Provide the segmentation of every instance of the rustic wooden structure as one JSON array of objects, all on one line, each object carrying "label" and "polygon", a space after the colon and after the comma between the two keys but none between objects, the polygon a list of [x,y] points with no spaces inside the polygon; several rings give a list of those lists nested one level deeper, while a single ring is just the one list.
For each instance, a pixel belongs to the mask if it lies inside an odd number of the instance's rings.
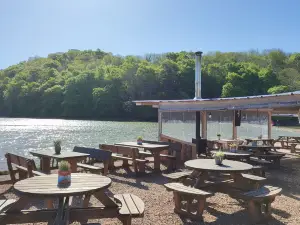
[{"label": "rustic wooden structure", "polygon": [[[16,183],[14,187],[16,191],[21,195],[20,199],[6,207],[1,207],[0,224],[20,224],[25,223],[48,222],[49,224],[64,225],[77,221],[81,223],[86,224],[89,219],[114,218],[118,218],[125,225],[131,225],[131,219],[134,217],[143,217],[144,209],[144,204],[142,200],[136,196],[131,194],[121,194],[115,195],[113,199],[106,195],[105,190],[111,185],[111,179],[100,175],[90,174],[74,173],[72,176],[72,181],[70,186],[62,188],[57,187],[57,174],[30,178]],[[25,206],[33,200],[42,198],[58,198],[58,209],[38,210],[24,210]],[[72,196],[77,196],[80,195],[84,195],[81,208],[70,208],[69,203]],[[88,207],[89,202],[92,195],[104,205],[103,207]]]},{"label": "rustic wooden structure", "polygon": [[[145,166],[148,161],[149,160],[142,159],[140,156],[138,148],[131,147],[125,146],[111,145],[103,144],[99,144],[99,148],[105,150],[111,151],[112,153],[111,158],[117,160],[122,160],[123,162],[122,167],[128,167],[129,165],[128,161],[131,161],[133,166],[136,173],[137,174],[141,173],[145,173]],[[109,169],[113,169],[115,167],[114,165],[114,161],[110,159],[109,168]]]},{"label": "rustic wooden structure", "polygon": [[7,161],[7,165],[10,176],[12,183],[14,183],[18,180],[16,176],[16,174],[18,174],[19,180],[25,179],[29,177],[45,175],[37,170],[34,160],[30,159],[17,155],[9,153],[6,153],[5,156]]},{"label": "rustic wooden structure", "polygon": [[[272,139],[272,120],[271,118],[272,114],[299,114],[300,102],[300,91],[285,93],[273,95],[250,96],[242,97],[223,98],[203,99],[199,96],[194,99],[172,100],[144,100],[134,101],[135,104],[139,106],[151,106],[158,109],[158,122],[159,140],[166,141],[175,137],[163,135],[162,118],[162,114],[168,112],[195,112],[196,122],[196,126],[195,135],[196,139],[202,138],[207,139],[207,122],[208,112],[223,111],[232,112],[232,139],[237,139],[238,135],[236,123],[237,115],[242,116],[240,115],[246,112],[256,112],[265,113],[267,120],[268,139]],[[196,149],[197,149],[196,145],[192,145],[192,140],[189,142],[183,140],[177,139],[179,143],[183,143],[185,146],[189,145]],[[189,158],[181,158],[185,161],[196,157],[196,154]],[[185,155],[186,148],[182,148],[182,156]]]},{"label": "rustic wooden structure", "polygon": [[284,148],[289,149],[290,147],[290,152],[292,153],[296,153],[296,147],[299,143],[300,145],[300,137],[298,136],[279,136],[277,140],[274,142],[279,142],[281,143],[281,147]]},{"label": "rustic wooden structure", "polygon": [[[102,172],[102,173],[105,177],[108,173],[109,162],[111,161],[111,156],[112,152],[99,149],[90,148],[74,146],[73,152],[77,152],[86,154],[90,155],[81,163],[77,163],[77,166],[84,169],[84,170],[89,171],[93,173],[98,173]],[[103,163],[103,167],[96,166],[92,165],[96,162],[101,162]]]},{"label": "rustic wooden structure", "polygon": [[160,172],[160,168],[161,158],[160,153],[165,150],[168,150],[169,146],[169,144],[156,144],[144,143],[141,145],[139,145],[135,142],[120,142],[122,143],[117,143],[114,145],[121,146],[127,146],[133,148],[142,148],[147,150],[151,152],[154,158],[154,171],[156,172]]},{"label": "rustic wooden structure", "polygon": [[248,202],[248,212],[250,213],[251,219],[253,219],[255,223],[256,222],[265,222],[271,217],[272,209],[271,204],[275,199],[276,196],[280,195],[282,189],[277,187],[269,186],[264,186],[256,190],[247,192],[242,194],[242,198],[247,200]]},{"label": "rustic wooden structure", "polygon": [[43,173],[49,174],[50,172],[50,165],[51,159],[57,159],[55,160],[60,161],[62,160],[67,161],[70,163],[72,173],[73,172],[77,172],[77,163],[80,162],[90,155],[87,154],[69,151],[63,151],[59,154],[52,153],[51,151],[42,151],[38,152],[34,151],[30,151],[30,152],[32,155],[37,157],[40,158],[41,162],[41,169]]},{"label": "rustic wooden structure", "polygon": [[[207,198],[213,195],[212,193],[191,187],[185,186],[184,184],[180,183],[169,183],[164,185],[167,190],[169,191],[173,191],[173,197],[175,205],[174,212],[180,214],[180,215],[195,219],[202,219],[202,215],[205,208],[206,198]],[[193,210],[192,204],[195,204],[195,208]],[[192,202],[196,201],[196,203]],[[183,203],[186,202],[185,204]]]}]

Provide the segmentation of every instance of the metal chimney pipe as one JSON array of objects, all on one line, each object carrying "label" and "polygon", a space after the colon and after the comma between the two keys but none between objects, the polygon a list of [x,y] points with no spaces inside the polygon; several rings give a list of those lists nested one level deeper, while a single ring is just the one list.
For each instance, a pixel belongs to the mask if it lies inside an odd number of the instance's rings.
[{"label": "metal chimney pipe", "polygon": [[201,99],[201,63],[202,53],[204,52],[199,51],[197,52],[195,52],[195,98],[193,99]]}]

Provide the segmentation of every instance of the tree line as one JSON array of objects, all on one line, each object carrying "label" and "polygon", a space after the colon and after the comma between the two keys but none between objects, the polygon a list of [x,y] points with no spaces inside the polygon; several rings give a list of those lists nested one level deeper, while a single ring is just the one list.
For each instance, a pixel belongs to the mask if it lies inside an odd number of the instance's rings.
[{"label": "tree line", "polygon": [[[47,58],[35,57],[0,71],[0,115],[12,117],[34,117],[57,118],[133,120],[155,120],[157,115],[156,110],[149,107],[136,107],[131,101],[136,100],[175,99],[194,98],[194,80],[195,68],[194,52],[173,52],[162,54],[148,54],[142,57],[136,56],[120,56],[97,49],[84,51],[76,50],[70,50],[64,53],[49,54]],[[253,51],[245,52],[230,52],[226,53],[218,52],[208,53],[203,56],[202,63],[202,98],[242,96],[279,93],[283,92],[299,90],[300,84],[300,53],[286,53],[280,50],[267,50],[262,52]]]}]

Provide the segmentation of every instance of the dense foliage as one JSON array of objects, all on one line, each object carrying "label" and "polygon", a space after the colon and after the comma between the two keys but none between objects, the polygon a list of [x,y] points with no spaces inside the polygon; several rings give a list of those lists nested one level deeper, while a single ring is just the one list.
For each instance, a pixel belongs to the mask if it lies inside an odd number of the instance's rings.
[{"label": "dense foliage", "polygon": [[[149,54],[144,57],[129,56],[123,57],[104,52],[99,49],[95,51],[90,50],[86,51],[70,50],[65,53],[50,54],[47,58],[35,57],[0,71],[0,108],[1,116],[26,117],[53,117],[103,119],[156,119],[156,110],[146,107],[135,107],[131,100],[166,99],[194,98],[194,54],[190,52],[169,53],[163,54]],[[209,53],[204,56],[202,62],[202,94],[203,98],[253,95],[284,92],[297,90],[300,86],[300,53],[292,54],[287,54],[279,50],[261,52],[233,53]]]}]

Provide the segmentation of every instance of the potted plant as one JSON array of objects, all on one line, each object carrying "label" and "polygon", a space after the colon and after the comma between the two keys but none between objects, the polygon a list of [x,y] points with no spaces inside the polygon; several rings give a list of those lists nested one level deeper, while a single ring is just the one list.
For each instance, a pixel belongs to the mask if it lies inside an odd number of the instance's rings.
[{"label": "potted plant", "polygon": [[58,140],[54,141],[55,154],[60,154],[61,152],[61,140]]},{"label": "potted plant", "polygon": [[215,161],[216,165],[222,165],[222,162],[224,157],[224,153],[222,151],[218,151],[214,156]]},{"label": "potted plant", "polygon": [[141,137],[140,135],[137,139],[137,143],[138,145],[142,145],[143,139],[142,135]]},{"label": "potted plant", "polygon": [[237,148],[236,150],[237,145],[234,143],[233,143],[229,145],[230,149],[230,152],[237,152]]},{"label": "potted plant", "polygon": [[217,135],[218,139],[219,141],[221,137],[221,136],[222,135],[218,133]]},{"label": "potted plant", "polygon": [[71,181],[71,175],[70,164],[66,161],[62,161],[59,163],[58,174],[58,186],[66,186],[70,185]]},{"label": "potted plant", "polygon": [[262,139],[262,134],[258,136],[258,139]]}]

